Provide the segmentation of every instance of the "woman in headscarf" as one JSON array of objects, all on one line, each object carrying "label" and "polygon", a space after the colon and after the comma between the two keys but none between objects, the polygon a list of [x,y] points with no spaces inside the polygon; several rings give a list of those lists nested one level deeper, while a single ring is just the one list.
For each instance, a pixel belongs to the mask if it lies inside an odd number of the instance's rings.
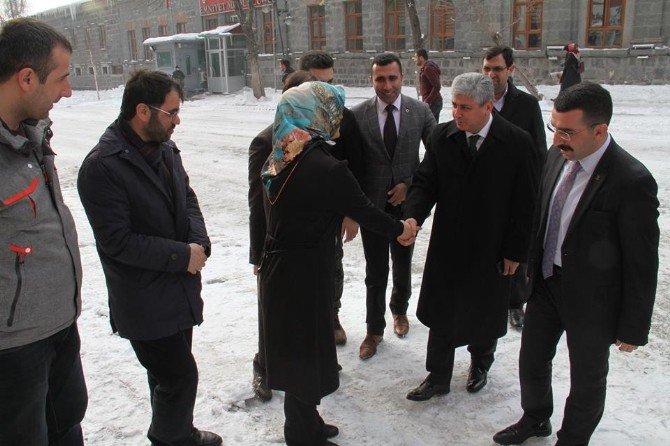
[{"label": "woman in headscarf", "polygon": [[344,162],[338,161],[330,155],[328,142],[338,136],[344,101],[343,89],[321,82],[307,82],[284,93],[277,107],[273,132],[273,151],[263,169],[261,175],[271,204],[265,246],[265,255],[259,271],[263,313],[268,386],[273,389],[285,391],[284,411],[286,417],[284,431],[286,444],[310,446],[334,445],[326,439],[338,434],[338,428],[325,424],[316,409],[321,399],[340,387],[333,331],[333,304],[336,242],[344,214],[368,229],[407,244],[413,243],[415,232],[407,223],[394,220],[370,203]]},{"label": "woman in headscarf", "polygon": [[564,51],[566,52],[563,71],[561,77],[560,92],[569,87],[576,84],[581,83],[581,74],[583,70],[583,64],[581,60],[581,56],[577,44],[571,42],[564,47]]}]

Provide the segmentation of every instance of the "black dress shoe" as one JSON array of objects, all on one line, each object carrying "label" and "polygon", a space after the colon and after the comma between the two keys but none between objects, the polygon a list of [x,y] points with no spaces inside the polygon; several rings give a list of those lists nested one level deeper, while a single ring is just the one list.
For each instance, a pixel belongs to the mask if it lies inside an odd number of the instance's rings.
[{"label": "black dress shoe", "polygon": [[328,424],[324,424],[324,426],[323,430],[326,438],[332,438],[338,435],[339,434],[339,430],[337,426]]},{"label": "black dress shoe", "polygon": [[521,308],[517,309],[509,309],[509,321],[511,326],[515,328],[522,328],[524,324],[524,317],[525,319],[524,310]]},{"label": "black dress shoe", "polygon": [[265,375],[260,372],[254,367],[253,376],[252,387],[255,394],[260,400],[264,402],[269,401],[272,397],[272,390],[268,387],[267,383],[267,379]]},{"label": "black dress shoe", "polygon": [[430,399],[436,395],[444,395],[450,392],[450,384],[435,384],[431,382],[426,378],[419,386],[412,390],[407,394],[406,398],[413,401],[425,401]]},{"label": "black dress shoe", "polygon": [[480,391],[487,383],[487,371],[478,367],[471,366],[469,373],[467,382],[466,386],[466,390],[470,393],[475,393]]},{"label": "black dress shoe", "polygon": [[195,428],[193,428],[191,435],[191,443],[195,446],[218,446],[222,445],[222,438],[218,435],[214,433],[206,431],[202,431]]},{"label": "black dress shoe", "polygon": [[494,442],[501,445],[511,445],[520,444],[532,437],[546,437],[552,434],[552,427],[549,420],[546,420],[539,423],[529,423],[519,422],[508,427],[494,435],[493,438]]}]

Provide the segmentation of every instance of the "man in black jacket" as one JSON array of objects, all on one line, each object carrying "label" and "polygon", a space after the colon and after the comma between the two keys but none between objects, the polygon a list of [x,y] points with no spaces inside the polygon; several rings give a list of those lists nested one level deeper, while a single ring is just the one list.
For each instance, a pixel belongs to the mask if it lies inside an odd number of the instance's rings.
[{"label": "man in black jacket", "polygon": [[[512,82],[511,77],[515,69],[512,49],[508,47],[497,46],[488,49],[485,53],[483,60],[482,74],[490,77],[494,85],[494,107],[501,116],[529,133],[534,143],[534,150],[530,155],[536,157],[535,163],[538,167],[537,177],[539,181],[539,170],[544,163],[547,150],[543,119],[538,101],[535,97],[516,88]],[[527,301],[530,292],[527,279],[527,269],[525,263],[521,263],[511,281],[509,319],[512,326],[516,328],[522,328],[524,320],[523,304]]]},{"label": "man in black jacket", "polygon": [[[556,446],[587,445],[604,412],[610,349],[614,343],[620,351],[631,352],[648,341],[657,283],[659,238],[657,184],[645,166],[619,146],[608,132],[613,109],[610,93],[598,84],[587,83],[576,85],[560,93],[555,101],[549,128],[554,132],[553,144],[548,153],[535,212],[528,268],[533,286],[527,309],[526,323],[522,335],[519,363],[522,415],[518,422],[495,434],[494,441],[502,445],[519,444],[534,436],[549,436],[553,430],[550,421],[554,408],[552,392],[552,363],[558,341],[565,331],[570,363],[570,389]],[[626,414],[616,414],[624,420]]]},{"label": "man in black jacket", "polygon": [[180,445],[219,446],[223,441],[217,434],[193,428],[193,412],[198,382],[197,366],[191,351],[193,326],[203,322],[203,302],[200,296],[202,286],[200,273],[210,253],[210,243],[196,196],[191,188],[177,148],[169,138],[178,124],[183,92],[179,84],[165,73],[141,70],[135,73],[126,84],[119,118],[110,125],[83,163],[79,173],[78,190],[92,228],[108,288],[111,324],[121,337],[129,339],[139,361],[147,370],[153,414],[147,437],[156,445]]},{"label": "man in black jacket", "polygon": [[[364,175],[363,144],[358,123],[350,110],[344,107],[340,130],[340,136],[334,140],[335,145],[330,152],[337,159],[347,161],[349,169],[357,180],[361,184]],[[316,80],[329,83],[333,83],[334,71],[334,60],[331,55],[323,51],[314,50],[303,55],[300,60],[300,69],[309,72]],[[335,310],[334,325],[335,345],[345,345],[347,338],[339,319],[339,312],[343,290],[344,273],[342,264],[343,252],[341,240],[337,252],[338,257],[335,288],[336,289],[334,305]],[[345,216],[342,225],[342,236],[345,243],[354,239],[358,233],[359,226],[356,222]]]}]

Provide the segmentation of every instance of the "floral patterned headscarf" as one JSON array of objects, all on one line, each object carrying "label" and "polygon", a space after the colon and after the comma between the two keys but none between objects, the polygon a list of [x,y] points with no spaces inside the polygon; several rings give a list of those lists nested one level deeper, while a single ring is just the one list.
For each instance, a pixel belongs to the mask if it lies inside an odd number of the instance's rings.
[{"label": "floral patterned headscarf", "polygon": [[339,128],[342,117],[345,97],[343,88],[322,82],[307,82],[286,91],[282,96],[276,110],[273,131],[273,149],[262,170],[261,176],[266,189],[270,192],[273,181],[277,176],[301,154],[307,142],[313,139],[319,138],[328,141],[333,133]]}]

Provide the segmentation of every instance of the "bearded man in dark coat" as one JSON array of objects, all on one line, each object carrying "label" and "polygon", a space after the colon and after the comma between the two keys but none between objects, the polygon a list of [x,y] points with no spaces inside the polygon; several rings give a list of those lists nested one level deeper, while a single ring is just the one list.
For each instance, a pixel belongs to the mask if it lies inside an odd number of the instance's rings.
[{"label": "bearded man in dark coat", "polygon": [[436,204],[432,233],[427,255],[417,312],[418,319],[430,328],[426,364],[429,375],[422,384],[408,393],[407,398],[416,401],[428,400],[435,395],[448,393],[453,370],[455,347],[467,345],[471,356],[471,365],[466,388],[470,393],[479,392],[486,384],[488,371],[493,362],[497,339],[506,333],[510,279],[520,263],[526,260],[535,190],[533,144],[529,135],[497,114],[492,114],[494,90],[491,79],[478,73],[465,73],[455,78],[452,85],[452,112],[454,120],[437,126],[430,136],[425,156],[413,178],[406,203],[405,216],[421,225]]}]

